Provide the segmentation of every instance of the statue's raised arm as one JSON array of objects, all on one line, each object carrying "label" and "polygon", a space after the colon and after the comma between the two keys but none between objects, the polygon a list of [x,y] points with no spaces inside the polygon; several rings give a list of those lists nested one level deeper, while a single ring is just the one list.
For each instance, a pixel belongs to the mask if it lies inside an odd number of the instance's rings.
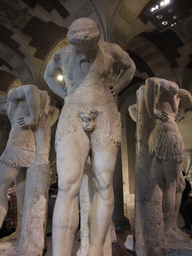
[{"label": "statue's raised arm", "polygon": [[114,65],[116,68],[120,70],[120,72],[115,81],[113,89],[114,94],[117,95],[129,84],[133,77],[136,69],[136,67],[133,61],[130,57],[128,53],[127,53],[121,48],[117,45],[115,44],[111,44],[111,53],[116,61],[116,62]]},{"label": "statue's raised arm", "polygon": [[164,79],[160,79],[155,77],[150,78],[146,79],[145,84],[145,92],[144,90],[146,105],[147,109],[150,117],[156,119],[161,119],[162,121],[166,121],[169,119],[168,114],[166,111],[157,109],[157,103],[159,98],[160,92],[165,92],[169,93],[169,84],[170,82]]},{"label": "statue's raised arm", "polygon": [[57,76],[61,74],[62,74],[62,68],[61,70],[63,55],[62,49],[57,51],[53,54],[53,55],[51,60],[49,62],[45,71],[44,78],[50,88],[53,92],[59,96],[64,99],[66,96],[67,92],[63,84],[57,80]]}]

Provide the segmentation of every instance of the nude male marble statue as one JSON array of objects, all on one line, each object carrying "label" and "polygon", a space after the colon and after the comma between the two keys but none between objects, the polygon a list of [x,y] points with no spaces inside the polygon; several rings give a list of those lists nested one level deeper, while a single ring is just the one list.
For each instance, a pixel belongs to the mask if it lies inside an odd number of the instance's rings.
[{"label": "nude male marble statue", "polygon": [[[100,32],[95,22],[87,18],[82,18],[73,22],[68,31],[67,37],[70,44],[64,48],[55,52],[46,69],[44,77],[49,87],[58,95],[65,99],[65,103],[60,116],[56,136],[57,167],[59,184],[59,189],[53,216],[53,255],[57,256],[61,255],[70,256],[72,250],[74,235],[78,225],[78,195],[81,183],[85,165],[88,155],[91,155],[92,161],[95,190],[89,216],[90,240],[88,252],[89,256],[103,256],[103,246],[110,222],[114,203],[112,183],[113,173],[115,166],[117,151],[117,146],[120,142],[121,138],[121,129],[120,116],[115,103],[114,98],[131,80],[135,71],[135,65],[127,53],[121,49],[118,45],[100,41]],[[112,85],[113,67],[121,70],[117,80]],[[61,72],[64,76],[65,87],[57,82],[56,77]]]}]

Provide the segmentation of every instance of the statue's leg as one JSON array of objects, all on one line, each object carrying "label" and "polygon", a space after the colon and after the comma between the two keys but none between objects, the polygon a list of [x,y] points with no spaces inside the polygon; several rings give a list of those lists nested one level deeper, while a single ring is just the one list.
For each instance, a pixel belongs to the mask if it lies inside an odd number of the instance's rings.
[{"label": "statue's leg", "polygon": [[0,226],[2,226],[3,221],[7,213],[8,207],[7,191],[11,184],[17,176],[19,172],[20,168],[16,168],[8,166],[7,166],[4,164],[0,164]]},{"label": "statue's leg", "polygon": [[185,187],[185,182],[182,172],[181,172],[177,182],[176,194],[175,201],[175,206],[173,218],[173,229],[178,230],[177,223],[177,219],[178,215],[181,202],[182,194]]},{"label": "statue's leg", "polygon": [[89,151],[90,147],[90,143],[88,138],[83,131],[79,131],[74,133],[70,133],[64,136],[58,144],[56,149],[57,153],[57,161],[58,183],[58,193],[54,209],[53,218],[53,256],[71,256],[72,247],[75,233],[78,227],[79,221],[78,194],[80,187],[81,183],[85,164]]},{"label": "statue's leg", "polygon": [[10,240],[18,239],[20,236],[22,224],[23,208],[24,200],[25,190],[26,172],[26,168],[23,168],[18,174],[16,178],[16,186],[17,204],[17,226],[16,231],[9,236],[3,238],[2,241],[4,242]]},{"label": "statue's leg", "polygon": [[[186,185],[182,172],[181,171],[180,176],[178,180],[176,192],[175,205],[174,213],[173,218],[173,230],[183,237],[185,238],[189,238],[191,236],[183,232],[179,229],[177,225],[178,215],[180,208],[182,196],[183,191]],[[188,217],[188,215],[186,215],[187,217],[186,222],[187,220],[189,224],[190,222],[190,221]]]},{"label": "statue's leg", "polygon": [[181,200],[181,196],[178,192],[177,190],[178,186],[178,181],[180,176],[182,172],[182,163],[178,163],[172,160],[173,161],[163,161],[163,167],[165,178],[165,186],[163,194],[163,213],[164,217],[165,233],[166,239],[171,242],[175,241],[175,243],[177,239],[181,239],[180,235],[176,231],[175,225],[176,225],[178,214],[179,209],[178,205],[180,204]]},{"label": "statue's leg", "polygon": [[103,137],[98,140],[92,141],[92,165],[95,177],[95,191],[92,202],[90,213],[90,221],[89,225],[90,229],[90,244],[88,254],[90,256],[103,256],[103,247],[108,230],[111,221],[111,217],[113,212],[114,206],[114,202],[113,183],[112,185],[113,178],[113,174],[115,166],[117,153],[117,147],[107,138]]}]

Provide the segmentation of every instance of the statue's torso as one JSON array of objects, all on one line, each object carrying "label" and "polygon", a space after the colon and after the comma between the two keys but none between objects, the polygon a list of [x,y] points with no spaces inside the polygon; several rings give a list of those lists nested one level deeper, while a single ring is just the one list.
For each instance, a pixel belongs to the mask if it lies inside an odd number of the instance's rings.
[{"label": "statue's torso", "polygon": [[66,104],[87,105],[102,105],[107,104],[113,101],[114,99],[110,90],[110,87],[112,79],[112,69],[114,62],[114,60],[110,54],[104,53],[104,49],[100,44],[96,55],[89,59],[85,56],[80,54],[76,54],[71,48],[64,59],[64,63],[62,67],[63,73],[65,78],[65,82],[67,87],[67,91]]}]

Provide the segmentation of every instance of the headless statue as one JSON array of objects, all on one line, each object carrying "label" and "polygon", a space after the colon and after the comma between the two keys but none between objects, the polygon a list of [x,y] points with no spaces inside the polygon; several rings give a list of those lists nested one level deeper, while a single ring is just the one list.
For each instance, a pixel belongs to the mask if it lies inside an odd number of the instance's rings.
[{"label": "headless statue", "polygon": [[[20,237],[22,225],[23,208],[25,189],[26,171],[34,161],[35,157],[40,146],[36,146],[41,144],[37,143],[37,135],[43,128],[39,126],[42,122],[42,116],[46,112],[50,102],[47,92],[39,90],[36,85],[26,85],[10,90],[6,98],[3,96],[0,103],[0,113],[8,115],[11,125],[11,129],[8,141],[5,149],[0,158],[0,225],[2,225],[5,216],[7,212],[8,205],[7,198],[7,189],[15,179],[16,185],[18,218],[18,222],[16,231],[8,237],[3,238],[0,242],[4,242],[8,240],[18,239]],[[49,111],[53,118],[52,117],[53,124],[56,120],[58,115],[58,110],[51,107]]]},{"label": "headless statue", "polygon": [[[91,155],[92,163],[92,173],[94,180],[94,193],[89,216],[89,230],[90,242],[88,252],[89,256],[103,256],[103,246],[110,223],[114,205],[114,199],[112,182],[117,153],[117,146],[120,142],[121,138],[121,127],[120,116],[115,103],[115,97],[131,80],[135,71],[135,66],[128,54],[121,49],[118,45],[100,41],[100,32],[96,24],[91,20],[86,18],[82,18],[75,21],[69,28],[67,37],[70,44],[64,48],[55,52],[46,69],[44,77],[49,87],[58,95],[65,99],[65,103],[60,116],[56,136],[57,168],[59,184],[59,188],[53,215],[53,255],[56,256],[62,255],[71,256],[74,237],[79,222],[78,215],[78,195],[82,181],[85,164],[88,156]],[[57,82],[56,77],[59,73],[63,73],[64,77],[65,87],[61,84]],[[113,68],[121,70],[117,78],[113,82]]]},{"label": "headless statue", "polygon": [[[147,256],[150,250],[151,255],[162,255],[157,246],[163,247],[165,244],[183,242],[190,242],[185,234],[180,231],[177,226],[177,218],[182,194],[185,184],[182,174],[182,168],[184,153],[184,144],[175,120],[176,115],[179,108],[189,108],[191,105],[191,97],[190,93],[183,89],[179,89],[178,85],[170,81],[158,78],[149,78],[139,89],[137,93],[137,103],[129,108],[130,113],[132,117],[137,123],[137,129],[136,133],[137,139],[137,153],[136,176],[136,252],[141,253],[142,249]],[[158,184],[159,191],[156,189]],[[154,251],[151,251],[152,246]],[[153,222],[153,225],[149,225]]]}]

